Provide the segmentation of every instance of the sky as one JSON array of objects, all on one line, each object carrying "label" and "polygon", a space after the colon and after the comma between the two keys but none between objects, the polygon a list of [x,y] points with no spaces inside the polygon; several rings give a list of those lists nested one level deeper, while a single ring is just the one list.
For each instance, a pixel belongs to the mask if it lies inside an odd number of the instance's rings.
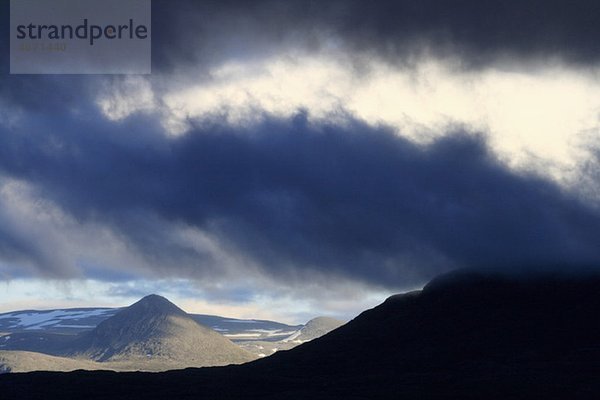
[{"label": "sky", "polygon": [[[0,312],[18,309],[91,306],[124,306],[149,293],[161,293],[190,312],[301,323],[319,314],[349,319],[392,294],[420,288],[433,277],[462,267],[524,272],[549,268],[566,272],[600,267],[599,141],[600,113],[600,5],[594,1],[377,1],[152,1],[152,75],[8,75],[8,58],[0,59]],[[0,51],[8,55],[8,1],[2,1]]]}]

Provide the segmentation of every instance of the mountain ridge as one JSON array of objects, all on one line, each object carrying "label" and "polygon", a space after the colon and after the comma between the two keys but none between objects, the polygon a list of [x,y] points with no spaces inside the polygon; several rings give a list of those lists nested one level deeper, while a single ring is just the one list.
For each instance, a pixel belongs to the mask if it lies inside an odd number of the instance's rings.
[{"label": "mountain ridge", "polygon": [[597,373],[600,362],[600,320],[600,277],[569,278],[537,277],[525,279],[469,275],[465,279],[440,281],[425,290],[392,296],[375,308],[365,311],[345,325],[324,336],[287,351],[240,366],[176,371],[153,375],[140,373],[120,375],[97,372],[77,372],[62,374],[35,373],[0,377],[0,392],[12,395],[30,394],[29,398],[63,399],[76,395],[91,399],[107,397],[124,398],[136,388],[136,396],[153,399],[225,398],[230,399],[302,399],[309,398],[386,399],[409,398],[431,399],[452,398],[520,399],[543,398],[585,399],[599,397],[600,389]]},{"label": "mountain ridge", "polygon": [[[104,320],[91,330],[78,335],[62,338],[52,347],[46,345],[48,352],[31,353],[30,351],[1,351],[5,369],[25,371],[42,365],[51,370],[76,369],[148,370],[153,371],[181,368],[238,364],[253,360],[257,357],[234,344],[227,338],[211,329],[200,324],[184,311],[162,296],[148,295],[128,307],[121,309],[114,315]],[[10,339],[10,335],[3,337]]]},{"label": "mountain ridge", "polygon": [[[0,337],[0,350],[35,352],[56,356],[77,356],[80,352],[68,351],[67,346],[77,333],[80,337],[89,336],[89,331],[102,325],[104,321],[123,311],[126,307],[114,309],[106,308],[80,308],[36,311],[32,310],[16,311],[0,314]],[[216,331],[244,349],[262,358],[281,350],[287,350],[323,334],[339,326],[339,321],[320,316],[302,325],[288,325],[273,321],[254,319],[239,319],[201,314],[186,314],[201,325]],[[154,304],[158,315],[169,310],[174,314],[183,315],[184,311],[173,305],[168,304],[168,299],[157,295],[149,295],[130,306],[138,308],[134,314],[139,315],[144,314],[146,309]],[[113,355],[100,350],[88,352],[79,356],[106,361]],[[317,321],[330,321],[308,337],[297,337]],[[113,330],[108,330],[111,332],[96,336],[97,347],[106,347],[110,337],[114,337]],[[80,339],[78,347],[85,347],[84,339]],[[298,340],[288,340],[292,335]],[[103,343],[101,337],[106,337]],[[88,342],[87,347],[93,345]]]}]

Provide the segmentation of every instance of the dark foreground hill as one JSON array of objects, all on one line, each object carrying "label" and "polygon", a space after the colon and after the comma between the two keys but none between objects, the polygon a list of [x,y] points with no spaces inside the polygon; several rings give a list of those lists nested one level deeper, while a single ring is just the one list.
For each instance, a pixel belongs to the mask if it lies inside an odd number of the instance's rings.
[{"label": "dark foreground hill", "polygon": [[105,399],[200,399],[317,399],[334,398],[345,399],[408,398],[429,399],[600,398],[600,278],[596,276],[556,277],[545,275],[516,278],[466,273],[447,276],[433,281],[422,291],[391,297],[381,305],[362,314],[354,320],[329,334],[290,351],[240,366],[172,371],[158,374],[95,372],[10,374],[0,377],[0,392],[7,398],[63,399],[68,398]]}]

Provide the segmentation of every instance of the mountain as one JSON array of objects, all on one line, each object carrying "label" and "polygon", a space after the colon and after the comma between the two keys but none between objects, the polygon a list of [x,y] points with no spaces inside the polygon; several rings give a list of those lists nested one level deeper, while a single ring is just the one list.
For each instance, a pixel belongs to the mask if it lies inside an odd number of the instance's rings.
[{"label": "mountain", "polygon": [[0,314],[0,332],[11,333],[29,332],[44,333],[75,334],[95,328],[102,321],[116,314],[121,309],[113,308],[76,308],[72,309],[42,310],[44,311],[32,310],[16,311]]},{"label": "mountain", "polygon": [[[82,369],[143,370],[153,371],[191,367],[214,366],[243,363],[253,360],[255,356],[235,345],[228,339],[211,329],[198,324],[194,319],[178,307],[163,297],[155,295],[149,295],[129,307],[120,310],[112,316],[104,320],[96,328],[76,336],[55,334],[51,336],[42,336],[38,338],[40,352],[45,348],[44,354],[23,351],[19,352],[2,351],[4,369],[24,371],[42,368],[49,370]],[[32,340],[27,345],[35,349],[34,333],[24,332],[15,335],[17,340],[30,335]],[[0,340],[5,342],[14,341],[13,335],[4,335]]]},{"label": "mountain", "polygon": [[375,399],[416,398],[423,399],[477,398],[496,399],[562,398],[567,399],[599,398],[600,382],[596,377],[600,366],[600,277],[592,274],[565,276],[542,274],[517,276],[463,272],[435,279],[422,290],[391,297],[379,306],[364,312],[352,321],[328,334],[287,351],[243,365],[212,369],[196,369],[151,375],[142,373],[119,375],[96,372],[76,372],[65,374],[36,373],[24,375],[10,374],[0,376],[0,392],[14,398],[126,398],[134,389],[138,398],[161,399],[221,398],[236,399],[314,398]]},{"label": "mountain", "polygon": [[[89,332],[103,322],[123,310],[122,308],[76,308],[71,309],[45,310],[41,311],[33,310],[16,311],[0,314],[0,350],[14,350],[43,353],[58,356],[65,355],[65,347],[78,335]],[[322,335],[337,327],[341,322],[328,318],[320,317],[310,321],[305,325],[290,325],[273,321],[253,319],[240,319],[202,314],[188,314],[194,321],[215,331],[229,339],[239,346],[262,358],[279,350],[288,350],[303,342]],[[307,336],[297,337],[308,330],[316,332]]]},{"label": "mountain", "polygon": [[[14,311],[0,314],[0,332],[11,334],[17,334],[21,333],[75,335],[93,329],[100,323],[118,313],[123,308],[74,308],[70,309],[40,310],[30,310]],[[279,340],[288,336],[304,326],[302,325],[290,325],[275,321],[252,319],[242,319],[202,314],[187,314],[195,321],[233,339],[240,338],[244,340]]]},{"label": "mountain", "polygon": [[13,372],[13,373],[35,371],[35,370],[50,371],[72,371],[80,369],[91,370],[103,369],[102,364],[84,360],[78,360],[62,357],[58,357],[35,352],[17,351],[0,351],[0,373]]},{"label": "mountain", "polygon": [[69,349],[70,356],[104,362],[109,361],[146,362],[177,364],[184,366],[212,366],[246,362],[255,358],[218,333],[197,323],[185,312],[165,298],[157,295],[149,295],[104,321],[91,331],[82,335]]},{"label": "mountain", "polygon": [[[63,342],[70,340],[74,336],[92,330],[102,322],[118,313],[123,308],[76,308],[72,309],[41,310],[30,310],[16,311],[0,314],[0,350],[18,350],[42,352],[52,354],[57,354],[57,348]],[[286,338],[298,331],[304,325],[290,325],[274,321],[251,319],[240,319],[202,314],[187,314],[193,319],[200,324],[214,330],[235,342],[246,341],[244,342],[261,341],[276,342]]]},{"label": "mountain", "polygon": [[290,325],[272,321],[252,319],[241,319],[229,318],[200,314],[192,314],[191,317],[200,324],[210,327],[235,342],[242,341],[277,341],[287,337],[304,326],[302,325]]},{"label": "mountain", "polygon": [[283,340],[285,342],[302,343],[316,339],[336,329],[345,323],[334,318],[324,317],[318,317],[311,320],[299,330],[287,338]]},{"label": "mountain", "polygon": [[273,354],[278,351],[289,350],[303,343],[313,340],[326,334],[343,325],[344,322],[328,317],[318,317],[311,320],[297,330],[293,332],[283,339],[275,340],[264,340],[240,341],[236,342],[239,346],[257,355],[262,358]]}]

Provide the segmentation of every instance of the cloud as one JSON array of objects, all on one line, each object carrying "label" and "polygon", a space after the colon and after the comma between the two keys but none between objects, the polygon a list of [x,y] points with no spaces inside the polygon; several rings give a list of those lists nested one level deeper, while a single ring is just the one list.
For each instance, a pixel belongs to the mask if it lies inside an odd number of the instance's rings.
[{"label": "cloud", "polygon": [[[370,126],[347,115],[344,124],[311,123],[304,112],[286,120],[263,115],[259,123],[239,127],[213,121],[175,139],[163,134],[153,118],[141,116],[110,122],[98,112],[94,115],[39,118],[23,123],[16,132],[4,130],[0,136],[0,171],[29,184],[37,197],[56,205],[80,225],[106,227],[123,247],[136,254],[137,270],[158,276],[187,277],[264,276],[285,282],[340,278],[393,288],[419,281],[456,267],[525,268],[556,264],[587,265],[600,261],[600,217],[591,207],[556,184],[533,175],[511,172],[490,151],[483,136],[457,131],[425,145],[413,143],[387,128]],[[59,273],[72,274],[77,265],[64,265]],[[94,264],[102,264],[102,256],[85,257]],[[37,263],[40,272],[46,271],[47,263]],[[3,248],[12,248],[11,240],[3,240]],[[35,249],[45,243],[30,243]],[[43,125],[43,135],[36,131]]]},{"label": "cloud", "polygon": [[[324,55],[303,56],[298,54],[266,59],[254,62],[225,64],[210,71],[212,78],[209,82],[194,79],[195,75],[188,76],[189,84],[186,88],[165,87],[147,95],[148,86],[158,86],[155,80],[148,80],[138,86],[144,89],[131,92],[131,83],[115,84],[108,97],[124,117],[140,111],[135,107],[120,107],[116,104],[124,104],[151,97],[158,99],[150,109],[161,116],[163,126],[171,135],[181,135],[208,116],[218,116],[228,123],[240,125],[252,124],[262,112],[285,118],[293,116],[299,108],[308,110],[311,120],[343,123],[343,110],[372,125],[385,124],[396,128],[398,133],[415,141],[426,142],[461,124],[475,131],[489,131],[491,148],[513,167],[527,167],[533,161],[544,165],[549,175],[566,179],[583,156],[582,145],[590,141],[587,133],[598,130],[598,112],[600,108],[599,83],[596,75],[560,66],[548,66],[526,71],[501,71],[492,69],[466,72],[457,71],[440,61],[428,60],[409,68],[395,68],[375,60],[369,62],[369,74],[361,74],[349,67],[343,60]],[[129,100],[123,100],[123,93],[129,92]],[[140,101],[137,107],[143,107],[146,101]],[[104,112],[111,119],[114,113]]]},{"label": "cloud", "polygon": [[167,1],[154,1],[154,51],[157,69],[166,70],[181,68],[182,64],[205,65],[230,59],[249,59],[288,50],[293,47],[319,51],[343,49],[356,55],[358,64],[361,57],[377,57],[396,63],[409,64],[421,57],[458,58],[463,67],[484,67],[496,62],[508,63],[558,59],[574,64],[589,65],[598,61],[597,43],[600,33],[597,21],[600,14],[600,6],[594,0],[581,0],[572,2],[531,0],[519,3],[496,0],[483,2],[475,0],[455,2],[442,2],[430,0],[416,2],[409,0],[372,2],[361,0],[317,2],[305,0],[282,3],[271,0],[257,1],[227,1],[215,3],[179,2],[177,8]]},{"label": "cloud", "polygon": [[[114,283],[114,295],[138,294],[170,280],[181,289],[189,279],[205,301],[261,305],[294,291],[280,309],[285,310],[303,294],[313,298],[295,311],[307,313],[322,304],[347,315],[357,300],[344,295],[359,292],[363,301],[371,294],[415,287],[438,274],[458,267],[524,269],[560,266],[565,269],[596,265],[600,260],[600,217],[596,200],[598,164],[574,154],[586,174],[578,181],[558,184],[532,167],[516,171],[507,166],[506,157],[520,141],[530,144],[550,165],[562,157],[572,161],[569,144],[575,132],[584,131],[593,136],[598,127],[595,67],[598,41],[597,6],[591,2],[530,2],[510,5],[506,2],[381,2],[375,7],[364,1],[293,2],[260,1],[172,2],[153,0],[153,75],[149,77],[55,76],[0,76],[0,279],[35,277],[69,280],[93,279],[100,286]],[[338,303],[323,293],[335,290],[344,300]],[[128,290],[130,281],[149,282]],[[425,131],[429,141],[413,140]],[[8,50],[5,34],[0,49]]]},{"label": "cloud", "polygon": [[465,65],[478,66],[487,65],[491,62],[506,61],[512,62],[559,58],[576,63],[596,62],[598,55],[595,44],[600,34],[600,30],[595,21],[600,12],[600,7],[596,2],[587,0],[577,1],[568,4],[558,1],[541,1],[533,0],[517,3],[498,1],[482,2],[475,0],[442,3],[432,0],[416,3],[409,1],[391,1],[369,8],[368,2],[359,0],[350,3],[345,13],[334,10],[331,15],[340,15],[335,31],[358,49],[383,55],[397,59],[422,52],[432,52],[443,57],[461,57]]},{"label": "cloud", "polygon": [[[354,55],[356,68],[360,68],[362,59],[377,58],[408,66],[422,57],[455,59],[461,67],[485,67],[498,62],[505,64],[556,61],[586,66],[598,62],[597,43],[600,33],[597,21],[600,14],[600,6],[594,0],[579,0],[566,3],[556,0],[530,0],[518,3],[499,0],[486,1],[470,0],[455,2],[396,0],[380,0],[377,5],[365,0],[333,0],[326,3],[309,0],[294,0],[283,3],[272,0],[202,2],[179,0],[176,4],[167,0],[153,0],[152,5],[152,41],[153,71],[158,72],[177,72],[191,68],[201,72],[229,61],[250,61],[299,49],[309,52],[345,53]],[[2,16],[0,50],[8,52],[9,3],[2,2]],[[2,71],[8,71],[8,58],[2,64]]]}]

